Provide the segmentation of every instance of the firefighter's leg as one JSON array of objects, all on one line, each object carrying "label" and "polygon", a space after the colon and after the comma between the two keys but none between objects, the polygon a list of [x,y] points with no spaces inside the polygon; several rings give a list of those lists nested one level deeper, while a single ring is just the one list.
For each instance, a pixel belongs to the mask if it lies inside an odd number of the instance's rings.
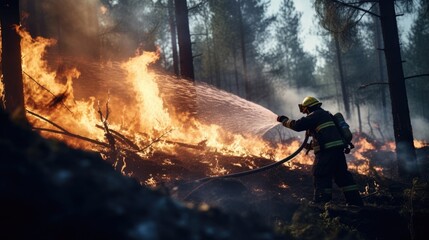
[{"label": "firefighter's leg", "polygon": [[314,189],[313,202],[318,203],[324,203],[329,202],[332,198],[332,178],[329,176],[314,176]]},{"label": "firefighter's leg", "polygon": [[342,188],[344,195],[346,199],[346,203],[349,205],[362,206],[364,205],[358,189],[358,187],[355,183],[354,185],[350,185],[343,187]]},{"label": "firefighter's leg", "polygon": [[328,153],[321,152],[315,155],[315,161],[313,166],[314,186],[314,190],[313,201],[316,203],[324,203],[330,201],[332,198],[332,180],[333,168],[332,164],[333,162],[330,158]]},{"label": "firefighter's leg", "polygon": [[363,202],[359,192],[359,189],[355,182],[351,173],[347,170],[347,166],[346,161],[344,154],[340,154],[343,156],[338,156],[337,168],[336,169],[334,173],[334,180],[336,183],[342,190],[344,194],[346,201],[346,203],[350,205],[363,206]]}]

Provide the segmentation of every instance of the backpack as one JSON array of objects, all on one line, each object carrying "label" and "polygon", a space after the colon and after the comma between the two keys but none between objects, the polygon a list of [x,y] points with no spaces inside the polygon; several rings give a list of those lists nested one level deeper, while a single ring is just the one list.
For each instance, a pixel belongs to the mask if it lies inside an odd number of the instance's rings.
[{"label": "backpack", "polygon": [[353,135],[351,131],[350,132],[350,127],[345,120],[343,116],[339,111],[338,113],[331,115],[335,124],[341,135],[345,146],[344,152],[347,154],[354,148],[354,146],[351,142]]}]

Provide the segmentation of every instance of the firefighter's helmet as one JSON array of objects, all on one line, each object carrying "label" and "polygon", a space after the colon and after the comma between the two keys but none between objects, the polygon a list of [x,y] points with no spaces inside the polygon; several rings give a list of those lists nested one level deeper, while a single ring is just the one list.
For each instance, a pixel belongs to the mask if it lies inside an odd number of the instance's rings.
[{"label": "firefighter's helmet", "polygon": [[322,105],[322,101],[321,103],[317,98],[309,96],[308,96],[304,98],[301,104],[298,104],[300,112],[305,113],[309,113],[307,112],[310,107],[317,106],[317,105],[320,106]]}]

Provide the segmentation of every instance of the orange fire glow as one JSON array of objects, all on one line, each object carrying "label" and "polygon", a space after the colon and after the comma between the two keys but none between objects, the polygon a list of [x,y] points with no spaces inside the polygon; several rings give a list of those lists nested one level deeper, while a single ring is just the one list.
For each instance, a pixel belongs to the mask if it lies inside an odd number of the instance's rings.
[{"label": "orange fire glow", "polygon": [[[150,70],[149,65],[158,60],[159,54],[155,52],[143,52],[119,65],[127,74],[126,79],[119,83],[127,86],[129,96],[126,101],[100,101],[108,95],[107,90],[104,96],[94,92],[93,96],[86,99],[75,99],[74,81],[80,77],[79,69],[70,68],[60,73],[50,69],[44,58],[47,48],[55,44],[55,40],[40,38],[33,38],[26,31],[19,31],[22,38],[22,57],[25,99],[26,107],[29,112],[27,116],[34,128],[40,130],[41,134],[45,136],[62,140],[72,146],[84,149],[98,150],[109,147],[106,140],[106,128],[104,128],[102,119],[108,117],[107,109],[98,105],[108,104],[110,111],[109,118],[104,122],[109,129],[120,132],[136,145],[134,151],[141,156],[146,157],[153,153],[153,148],[162,151],[175,154],[178,147],[176,143],[183,143],[192,146],[202,146],[205,151],[209,151],[230,156],[255,156],[275,160],[279,160],[291,154],[300,146],[301,142],[296,139],[287,145],[279,145],[272,147],[258,136],[245,136],[231,133],[214,124],[204,124],[194,117],[186,113],[178,113],[168,107],[170,103],[163,98],[156,79],[162,76]],[[350,169],[362,174],[369,174],[370,159],[364,153],[376,149],[374,145],[362,137],[355,143],[356,147],[348,158]],[[313,161],[312,153],[307,156],[302,152],[294,160],[287,163],[290,168],[298,168],[303,165],[311,165]],[[229,172],[215,161],[208,163],[212,175],[219,175],[225,174]],[[146,180],[145,185],[157,185],[156,180],[152,177]],[[394,145],[387,143],[383,148],[388,151],[394,151]],[[121,170],[127,166],[125,161]],[[93,138],[96,142],[86,141]],[[0,91],[4,87],[0,83]],[[415,142],[416,146],[423,143]]]},{"label": "orange fire glow", "polygon": [[[157,75],[149,70],[148,66],[159,58],[158,53],[150,52],[144,52],[124,63],[120,67],[127,72],[127,79],[121,84],[126,84],[129,91],[129,95],[133,97],[127,104],[109,101],[109,108],[121,111],[110,115],[121,115],[120,119],[112,117],[108,118],[108,125],[110,129],[119,130],[126,135],[142,149],[149,143],[165,133],[169,141],[156,141],[156,147],[160,150],[174,153],[176,146],[170,142],[179,142],[196,146],[203,143],[205,148],[215,152],[231,156],[255,156],[269,158],[283,156],[299,146],[298,141],[288,147],[283,146],[276,149],[271,149],[266,142],[257,137],[252,137],[229,133],[219,126],[204,124],[184,113],[175,113],[166,108],[168,104],[161,96],[156,79]],[[42,135],[59,139],[73,146],[87,149],[98,150],[92,143],[72,136],[77,135],[103,142],[105,141],[105,133],[102,128],[96,126],[102,125],[100,113],[107,114],[105,108],[99,106],[100,96],[95,95],[88,99],[77,100],[74,96],[74,81],[80,77],[79,69],[72,68],[62,72],[61,74],[49,69],[47,62],[43,60],[46,49],[56,43],[54,40],[39,37],[34,39],[26,31],[19,31],[22,38],[22,50],[26,109],[36,114],[27,114],[34,128],[41,130]],[[222,168],[213,163],[213,174],[225,173]],[[59,131],[67,134],[59,134],[55,131]],[[141,155],[149,152],[141,151]],[[47,119],[43,119],[37,116],[42,116]],[[58,126],[51,124],[55,122]]]},{"label": "orange fire glow", "polygon": [[422,148],[428,146],[429,146],[429,143],[425,141],[421,140],[414,140],[413,143],[414,141],[414,146],[417,148]]}]

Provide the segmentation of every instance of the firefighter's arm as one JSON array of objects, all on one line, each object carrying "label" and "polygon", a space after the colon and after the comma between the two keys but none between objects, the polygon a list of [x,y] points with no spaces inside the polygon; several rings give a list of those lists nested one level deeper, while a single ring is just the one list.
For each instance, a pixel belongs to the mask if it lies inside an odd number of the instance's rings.
[{"label": "firefighter's arm", "polygon": [[294,124],[295,120],[290,119],[287,117],[283,115],[281,115],[277,117],[277,121],[282,123],[283,126],[291,129],[296,130],[292,127]]},{"label": "firefighter's arm", "polygon": [[287,116],[281,115],[280,114],[277,118],[277,121],[282,123],[282,125],[288,128],[294,129],[290,126],[292,126],[291,123],[296,121],[291,119],[290,120]]},{"label": "firefighter's arm", "polygon": [[313,117],[310,114],[309,116],[303,117],[297,120],[289,119],[288,117],[284,116],[279,116],[277,117],[277,121],[281,122],[283,126],[284,126],[293,130],[297,131],[301,131],[308,130],[313,125],[314,121]]}]

